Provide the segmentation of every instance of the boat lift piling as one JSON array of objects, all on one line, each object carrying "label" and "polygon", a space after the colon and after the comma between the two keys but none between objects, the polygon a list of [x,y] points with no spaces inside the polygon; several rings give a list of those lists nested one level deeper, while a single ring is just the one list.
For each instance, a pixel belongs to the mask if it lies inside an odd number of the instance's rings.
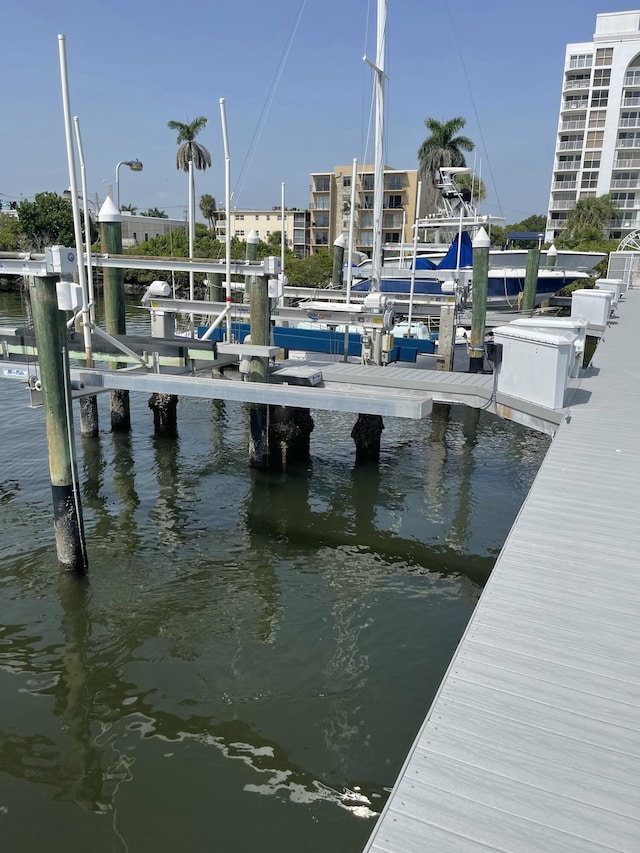
[{"label": "boat lift piling", "polygon": [[46,428],[50,474],[52,490],[55,539],[60,571],[85,575],[88,567],[83,520],[75,454],[74,427],[71,400],[69,360],[66,345],[66,326],[63,313],[59,310],[56,287],[58,276],[31,277],[29,287],[38,357],[39,371]]},{"label": "boat lift piling", "polygon": [[525,276],[525,281],[521,307],[523,312],[532,312],[535,306],[535,301],[539,271],[541,248],[540,250],[540,239],[537,247],[529,249],[527,256],[527,262]]},{"label": "boat lift piling", "polygon": [[469,373],[475,373],[482,372],[484,362],[485,346],[484,342],[486,317],[489,261],[490,240],[485,230],[482,226],[478,231],[473,241],[473,272],[472,315],[470,341],[467,348],[469,356]]},{"label": "boat lift piling", "polygon": [[[256,277],[251,286],[249,307],[250,313],[251,346],[269,346],[271,337],[269,292],[268,276],[262,275]],[[264,469],[268,466],[269,452],[268,430],[269,426],[269,405],[260,403],[250,403],[250,412],[249,463],[251,467]],[[246,378],[249,382],[268,383],[268,358],[254,355],[250,358],[249,371]]]},{"label": "boat lift piling", "polygon": [[[257,259],[257,253],[259,241],[259,236],[257,231],[254,229],[247,235],[246,242],[246,260],[255,262]],[[251,275],[247,275],[245,278],[245,284],[243,297],[243,301],[246,305],[250,303],[250,295],[252,282],[255,276]]]},{"label": "boat lift piling", "polygon": [[343,267],[346,242],[344,235],[341,233],[338,238],[334,241],[332,277],[332,286],[336,288],[342,287],[343,281]]},{"label": "boat lift piling", "polygon": [[[125,299],[124,288],[124,269],[115,267],[104,267],[103,272],[103,288],[106,332],[114,336],[126,334]],[[107,197],[99,213],[101,248],[103,253],[123,255],[121,214],[110,197]],[[129,390],[111,390],[110,395],[110,407],[111,427],[113,432],[129,432],[131,426]]]}]

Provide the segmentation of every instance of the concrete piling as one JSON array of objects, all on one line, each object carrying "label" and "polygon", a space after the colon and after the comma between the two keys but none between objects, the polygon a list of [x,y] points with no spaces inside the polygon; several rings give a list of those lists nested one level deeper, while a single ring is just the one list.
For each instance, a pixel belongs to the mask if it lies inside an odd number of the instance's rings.
[{"label": "concrete piling", "polygon": [[490,240],[484,228],[481,227],[473,241],[473,273],[472,296],[472,322],[470,340],[468,345],[469,363],[469,373],[481,372],[483,368],[485,347],[484,345],[487,299]]}]

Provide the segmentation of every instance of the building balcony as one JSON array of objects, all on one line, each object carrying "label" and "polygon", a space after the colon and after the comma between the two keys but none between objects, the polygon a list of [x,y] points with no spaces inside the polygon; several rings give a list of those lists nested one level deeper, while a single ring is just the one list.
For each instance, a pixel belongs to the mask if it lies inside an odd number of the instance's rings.
[{"label": "building balcony", "polygon": [[621,169],[640,168],[640,158],[632,158],[628,159],[618,159],[614,162],[612,167],[614,170]]},{"label": "building balcony", "polygon": [[640,107],[640,95],[635,94],[633,95],[625,95],[623,99],[622,107]]},{"label": "building balcony", "polygon": [[632,210],[640,209],[640,198],[638,199],[614,199],[616,206],[621,210],[627,209]]},{"label": "building balcony", "polygon": [[571,200],[554,200],[552,201],[549,209],[554,211],[559,210],[570,210],[574,208],[576,204],[576,200],[575,199]]},{"label": "building balcony", "polygon": [[640,149],[640,138],[635,139],[630,139],[618,140],[616,144],[616,149]]},{"label": "building balcony", "polygon": [[577,60],[570,60],[567,65],[567,70],[586,69],[590,69],[593,64],[593,59],[592,55],[587,57],[582,57]]},{"label": "building balcony", "polygon": [[557,149],[558,151],[577,150],[582,150],[584,140],[572,140],[568,141],[560,142]]},{"label": "building balcony", "polygon": [[581,162],[580,158],[572,161],[559,161],[554,170],[555,171],[560,171],[564,172],[569,171],[579,171]]},{"label": "building balcony", "polygon": [[640,86],[640,71],[631,71],[626,73],[624,79],[623,84],[625,87],[630,86]]},{"label": "building balcony", "polygon": [[563,132],[579,130],[584,130],[586,127],[586,120],[569,120],[562,123],[560,128],[560,132]]},{"label": "building balcony", "polygon": [[627,118],[619,120],[618,127],[627,129],[631,128],[632,129],[640,128],[640,116],[635,118]]},{"label": "building balcony", "polygon": [[577,180],[572,180],[568,181],[554,181],[552,188],[553,191],[574,190],[577,188]]},{"label": "building balcony", "polygon": [[633,179],[612,179],[610,182],[610,189],[640,189],[640,176]]},{"label": "building balcony", "polygon": [[575,100],[567,101],[563,102],[562,107],[562,111],[586,110],[588,107],[588,99],[582,99],[580,100]]},{"label": "building balcony", "polygon": [[564,91],[570,90],[583,89],[590,89],[590,77],[583,80],[573,79],[565,81],[564,87]]}]

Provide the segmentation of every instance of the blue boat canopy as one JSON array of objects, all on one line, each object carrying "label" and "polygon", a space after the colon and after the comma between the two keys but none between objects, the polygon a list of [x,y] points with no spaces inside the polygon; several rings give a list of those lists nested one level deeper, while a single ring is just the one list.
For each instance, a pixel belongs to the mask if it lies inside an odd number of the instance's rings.
[{"label": "blue boat canopy", "polygon": [[458,261],[458,234],[454,239],[445,256],[438,264],[436,268],[442,270],[452,270],[458,268],[472,267],[473,261],[472,241],[468,232],[463,231],[461,236],[459,264]]}]

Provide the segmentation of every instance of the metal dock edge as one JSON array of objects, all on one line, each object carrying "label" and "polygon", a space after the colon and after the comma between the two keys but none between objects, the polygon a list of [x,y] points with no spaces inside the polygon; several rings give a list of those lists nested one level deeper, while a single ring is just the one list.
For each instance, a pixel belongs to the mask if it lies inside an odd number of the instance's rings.
[{"label": "metal dock edge", "polygon": [[518,853],[550,851],[640,851],[640,563],[640,378],[637,337],[640,326],[640,293],[629,290],[593,359],[595,369],[580,384],[591,396],[572,410],[570,420],[561,424],[509,536],[383,812],[365,849],[369,853],[512,851]]}]

